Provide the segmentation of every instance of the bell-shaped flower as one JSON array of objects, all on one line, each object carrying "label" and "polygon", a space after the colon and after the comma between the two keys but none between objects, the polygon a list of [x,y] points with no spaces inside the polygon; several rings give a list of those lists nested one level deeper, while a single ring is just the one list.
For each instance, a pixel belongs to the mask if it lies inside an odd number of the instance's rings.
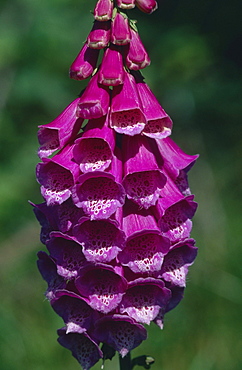
[{"label": "bell-shaped flower", "polygon": [[130,42],[131,38],[131,34],[130,30],[129,21],[126,15],[122,13],[116,12],[116,13],[113,20],[112,19],[111,30],[111,34],[110,39],[111,43],[115,44],[116,45],[126,45]]},{"label": "bell-shaped flower", "polygon": [[52,304],[52,307],[57,314],[61,316],[66,326],[66,334],[71,333],[81,333],[85,332],[91,328],[92,328],[94,322],[99,318],[99,314],[90,307],[85,301],[85,300],[80,297],[79,298],[66,295],[63,295]]},{"label": "bell-shaped flower", "polygon": [[161,193],[161,189],[165,186],[166,180],[166,176],[161,171],[157,163],[154,155],[148,141],[144,136],[137,135],[133,137],[127,136],[123,136],[122,147],[122,151],[124,154],[124,172],[123,185],[129,199],[131,199],[141,207],[147,209],[156,203]]},{"label": "bell-shaped flower", "polygon": [[191,219],[194,215],[197,208],[197,203],[193,201],[194,196],[188,196],[174,204],[167,209],[164,214],[159,220],[159,226],[161,230],[162,235],[168,237],[172,243],[177,242],[182,239],[189,238],[192,227],[192,223]]},{"label": "bell-shaped flower", "polygon": [[164,165],[165,170],[174,181],[179,177],[181,170],[189,170],[193,166],[195,162],[199,155],[189,155],[182,151],[181,148],[170,138],[168,137],[162,140],[155,140],[160,154],[163,159]]},{"label": "bell-shaped flower", "polygon": [[133,72],[135,77],[136,85],[142,105],[142,108],[147,121],[147,122],[142,132],[145,135],[152,138],[161,139],[165,138],[171,134],[172,126],[172,121],[160,104],[151,90],[147,84],[143,80],[142,75],[138,72]]},{"label": "bell-shaped flower", "polygon": [[76,225],[73,231],[74,235],[78,242],[82,245],[83,249],[83,253],[87,261],[95,263],[107,263],[113,260],[124,247],[125,240],[125,236],[123,231],[118,227],[117,222],[111,219],[107,220],[97,220],[91,221],[84,216],[80,221],[78,225]]},{"label": "bell-shaped flower", "polygon": [[98,80],[99,83],[108,86],[116,86],[124,83],[124,75],[123,58],[122,56],[120,47],[110,44],[109,48],[105,50],[100,68],[98,72],[99,77]]},{"label": "bell-shaped flower", "polygon": [[118,7],[124,9],[131,9],[135,7],[135,0],[117,0],[116,2]]},{"label": "bell-shaped flower", "polygon": [[98,170],[103,171],[107,169],[110,165],[113,157],[113,153],[115,145],[115,132],[108,125],[108,115],[94,120],[90,120],[85,128],[85,130],[81,137],[75,141],[75,146],[73,151],[73,155],[75,160],[80,166],[80,170],[84,173],[89,172],[93,172]]},{"label": "bell-shaped flower", "polygon": [[156,325],[162,330],[164,325],[164,317],[165,313],[175,308],[183,298],[184,294],[184,290],[185,288],[183,287],[172,285],[166,282],[166,285],[169,290],[171,294],[171,296],[166,306],[160,308],[160,310],[158,314],[154,320],[153,320]]},{"label": "bell-shaped flower", "polygon": [[142,110],[141,102],[138,94],[135,81],[132,75],[126,72],[125,73],[124,84],[113,88],[111,103],[110,126],[117,132],[121,134],[131,135],[131,136],[139,134],[144,128],[146,123],[146,119]]},{"label": "bell-shaped flower", "polygon": [[81,217],[84,216],[84,212],[79,208],[74,205],[72,199],[70,198],[59,205],[47,206],[46,202],[37,205],[31,202],[29,203],[34,207],[33,210],[35,215],[41,226],[40,240],[44,245],[48,241],[50,237],[50,233],[53,231],[58,231],[65,233],[72,234],[72,229],[78,222]]},{"label": "bell-shaped flower", "polygon": [[115,155],[112,161],[109,172],[99,171],[95,171],[91,173],[86,173],[80,176],[77,183],[73,188],[73,193],[72,194],[73,200],[77,207],[81,207],[90,218],[91,220],[106,219],[110,217],[118,208],[123,206],[125,199],[125,191],[123,187],[120,183],[122,174],[122,164],[119,158]]},{"label": "bell-shaped flower", "polygon": [[67,284],[63,277],[59,275],[58,275],[56,266],[54,262],[47,253],[41,251],[37,254],[38,256],[37,265],[40,272],[43,278],[47,283],[48,287],[45,293],[46,298],[52,303],[57,299],[58,299],[58,292],[61,291],[65,290],[67,288]]},{"label": "bell-shaped flower", "polygon": [[96,67],[97,62],[99,54],[99,50],[88,47],[87,43],[85,43],[74,61],[70,67],[69,72],[70,78],[77,80],[82,80],[87,78],[91,76]]},{"label": "bell-shaped flower", "polygon": [[139,70],[144,68],[150,65],[150,59],[148,54],[141,40],[138,32],[131,27],[130,29],[131,31],[131,39],[129,45],[127,46],[126,57],[126,59],[125,57],[127,67],[131,70]]},{"label": "bell-shaped flower", "polygon": [[59,336],[58,341],[62,346],[68,349],[72,352],[73,357],[75,357],[82,367],[83,370],[88,370],[92,368],[103,356],[102,352],[99,347],[98,343],[95,341],[85,332],[81,334],[77,333],[72,333],[66,334],[66,329],[62,328],[57,331]]},{"label": "bell-shaped flower", "polygon": [[39,163],[36,168],[36,174],[38,182],[41,184],[41,193],[48,205],[60,204],[67,200],[71,195],[73,186],[80,173],[79,165],[73,161],[73,143],[70,143],[51,159],[47,158],[43,158],[43,163]]},{"label": "bell-shaped flower", "polygon": [[88,85],[82,94],[80,98],[79,103],[77,109],[77,116],[86,119],[94,119],[99,118],[107,114],[110,102],[110,96],[109,87],[102,85],[98,83],[98,72],[90,80]]},{"label": "bell-shaped flower", "polygon": [[84,254],[83,254],[81,245],[76,242],[73,238],[65,234],[58,232],[52,232],[50,240],[48,241],[46,245],[50,253],[50,256],[56,261],[57,273],[61,276],[68,280],[74,279],[78,275],[78,271],[84,266],[86,265],[86,260]]},{"label": "bell-shaped flower", "polygon": [[123,223],[123,229],[127,237],[125,249],[118,254],[118,259],[123,266],[127,266],[135,273],[147,273],[159,271],[161,268],[165,254],[168,252],[170,245],[169,239],[162,236],[155,220],[152,214],[144,209],[142,210],[132,202],[128,201],[124,206]]},{"label": "bell-shaped flower", "polygon": [[116,350],[123,358],[129,352],[141,344],[141,342],[147,338],[147,333],[145,328],[140,324],[130,317],[125,315],[113,314],[115,315],[108,315],[102,318],[96,322],[95,334],[100,341],[106,343]]},{"label": "bell-shaped flower", "polygon": [[67,143],[75,138],[81,127],[83,122],[83,119],[77,117],[77,108],[80,98],[76,98],[73,102],[69,104],[61,114],[50,123],[45,125],[40,125],[38,133],[38,139],[40,146],[38,150],[38,154],[41,159],[49,156],[58,150],[62,149]]},{"label": "bell-shaped flower", "polygon": [[113,8],[113,0],[98,0],[95,6],[93,14],[94,15],[94,19],[98,21],[107,21],[111,19],[112,18]]},{"label": "bell-shaped flower", "polygon": [[158,7],[158,5],[156,1],[154,0],[136,0],[135,3],[138,8],[142,11],[146,13],[150,14],[155,11]]},{"label": "bell-shaped flower", "polygon": [[101,21],[101,22],[96,20],[94,23],[93,27],[89,34],[87,38],[87,43],[88,47],[95,49],[102,49],[108,46],[110,39],[111,29],[111,25],[110,21]]},{"label": "bell-shaped flower", "polygon": [[195,247],[195,239],[186,239],[172,246],[172,247],[168,254],[165,256],[164,260],[159,276],[164,280],[172,284],[172,285],[176,285],[182,287],[186,287],[186,276],[188,272],[188,268],[194,261],[196,257],[197,253],[197,247]]},{"label": "bell-shaped flower", "polygon": [[114,310],[118,306],[121,301],[124,294],[127,288],[127,283],[126,279],[116,272],[112,266],[101,264],[93,264],[83,268],[79,272],[79,276],[75,282],[77,289],[82,296],[87,298],[89,304],[93,309],[101,312],[105,314]]},{"label": "bell-shaped flower", "polygon": [[153,321],[159,313],[161,308],[166,306],[171,296],[171,293],[169,289],[165,288],[163,281],[153,278],[150,277],[146,278],[139,278],[133,281],[128,284],[128,288],[120,304],[119,310],[121,314],[127,314],[138,322],[149,325],[151,321]]}]

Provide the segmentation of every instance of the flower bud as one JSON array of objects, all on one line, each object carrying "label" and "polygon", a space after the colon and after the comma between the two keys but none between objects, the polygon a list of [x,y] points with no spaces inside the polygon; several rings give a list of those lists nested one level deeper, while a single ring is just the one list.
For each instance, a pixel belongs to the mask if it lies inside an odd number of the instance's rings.
[{"label": "flower bud", "polygon": [[113,1],[111,0],[98,0],[94,9],[94,16],[95,20],[100,21],[107,21],[111,19],[112,18],[113,6]]}]

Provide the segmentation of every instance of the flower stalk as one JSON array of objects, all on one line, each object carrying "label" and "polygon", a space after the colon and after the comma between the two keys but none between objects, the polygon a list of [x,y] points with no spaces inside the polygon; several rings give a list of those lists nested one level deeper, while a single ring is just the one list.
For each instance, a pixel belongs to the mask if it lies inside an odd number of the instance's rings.
[{"label": "flower stalk", "polygon": [[38,152],[41,162],[37,165],[36,174],[44,201],[40,204],[31,203],[41,227],[40,237],[48,252],[38,252],[38,268],[48,286],[45,295],[54,311],[63,319],[64,326],[57,331],[59,343],[71,351],[84,370],[89,370],[100,360],[111,360],[117,351],[119,355],[120,370],[131,370],[137,365],[149,370],[154,361],[152,357],[144,355],[131,360],[131,351],[147,339],[147,331],[144,325],[154,325],[163,330],[165,314],[177,306],[183,297],[188,272],[197,255],[195,240],[191,238],[192,222],[197,206],[188,184],[188,173],[198,156],[185,154],[170,138],[173,124],[139,71],[150,65],[150,58],[140,38],[136,24],[125,13],[126,9],[138,8],[149,15],[158,7],[155,0],[98,0],[94,9],[94,24],[79,54],[70,67],[70,77],[78,81],[89,78],[86,89],[49,124],[39,126],[38,138],[40,146]]}]

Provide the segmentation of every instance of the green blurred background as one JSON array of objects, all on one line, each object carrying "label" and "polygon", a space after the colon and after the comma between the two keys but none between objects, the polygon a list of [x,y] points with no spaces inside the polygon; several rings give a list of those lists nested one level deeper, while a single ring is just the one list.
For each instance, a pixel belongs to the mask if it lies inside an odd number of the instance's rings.
[{"label": "green blurred background", "polygon": [[[149,338],[133,354],[151,354],[156,360],[152,370],[242,370],[242,316],[241,201],[241,165],[242,143],[240,123],[242,116],[241,68],[242,58],[241,0],[217,0],[211,1],[165,0],[160,2],[158,11],[149,16],[135,10],[129,12],[130,17],[138,20],[139,32],[152,60],[152,65],[143,72],[146,80],[174,122],[173,139],[189,154],[200,153],[200,158],[190,173],[190,183],[199,205],[194,221],[193,237],[197,239],[199,255],[189,274],[185,298],[175,310],[167,314],[163,332],[152,324],[149,329]],[[28,203],[28,198],[37,203],[42,201],[35,178],[35,166],[37,162],[37,126],[51,121],[74,99],[86,84],[68,79],[68,69],[81,47],[91,27],[94,0],[2,0],[0,19],[0,182],[0,275],[1,283],[0,326],[0,370],[64,370],[78,369],[79,365],[69,352],[56,342],[56,329],[63,325],[62,321],[51,309],[43,294],[46,287],[36,268],[36,252],[44,248],[39,241],[39,226]],[[105,370],[118,369],[117,358],[111,363],[107,363]],[[100,369],[101,362],[93,368]]]}]

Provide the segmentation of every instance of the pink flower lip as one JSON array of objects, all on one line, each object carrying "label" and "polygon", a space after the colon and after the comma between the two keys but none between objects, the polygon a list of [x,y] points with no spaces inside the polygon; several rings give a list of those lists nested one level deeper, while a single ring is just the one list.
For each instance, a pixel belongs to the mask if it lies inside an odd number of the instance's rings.
[{"label": "pink flower lip", "polygon": [[94,19],[98,21],[107,21],[111,19],[113,10],[113,1],[111,0],[98,0],[95,6],[94,11]]}]

